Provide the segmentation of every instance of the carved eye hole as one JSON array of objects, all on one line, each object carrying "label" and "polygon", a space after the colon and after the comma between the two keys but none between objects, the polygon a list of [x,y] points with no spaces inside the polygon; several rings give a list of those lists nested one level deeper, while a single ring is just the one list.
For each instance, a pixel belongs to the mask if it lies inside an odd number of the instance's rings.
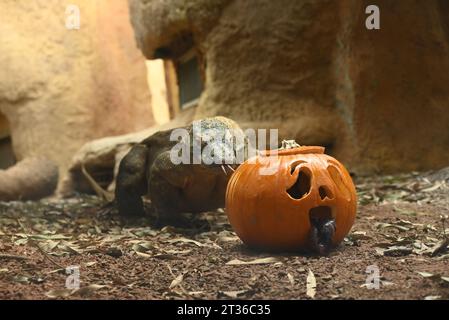
[{"label": "carved eye hole", "polygon": [[[310,171],[306,168],[301,168],[298,174],[297,178],[295,182],[287,191],[288,194],[294,199],[300,199],[304,197],[310,192],[311,184],[311,175]],[[292,175],[296,168],[300,163],[305,163],[301,161],[301,162],[294,163],[291,167],[291,174],[292,172]]]},{"label": "carved eye hole", "polygon": [[300,160],[297,161],[293,162],[290,166],[290,173],[292,176],[296,168],[300,165],[307,162]]},{"label": "carved eye hole", "polygon": [[339,171],[335,166],[332,165],[327,167],[327,169],[330,175],[336,186],[347,200],[351,199],[351,195],[350,191],[344,182]]}]

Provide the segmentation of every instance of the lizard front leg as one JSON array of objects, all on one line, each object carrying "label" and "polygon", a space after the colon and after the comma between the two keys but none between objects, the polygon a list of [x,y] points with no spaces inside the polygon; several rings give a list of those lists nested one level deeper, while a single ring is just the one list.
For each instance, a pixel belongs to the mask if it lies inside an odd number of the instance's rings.
[{"label": "lizard front leg", "polygon": [[166,151],[159,155],[155,160],[151,167],[148,182],[148,189],[150,198],[158,216],[158,222],[179,225],[183,223],[182,214],[186,206],[185,189],[188,184],[188,171],[186,172],[186,167],[182,165],[175,165],[170,160],[170,152]]},{"label": "lizard front leg", "polygon": [[123,216],[143,216],[145,213],[143,205],[142,196],[147,193],[147,181],[146,177],[147,167],[148,148],[145,145],[139,144],[134,146],[122,160],[120,164],[116,182],[115,197],[118,207],[119,214]]}]

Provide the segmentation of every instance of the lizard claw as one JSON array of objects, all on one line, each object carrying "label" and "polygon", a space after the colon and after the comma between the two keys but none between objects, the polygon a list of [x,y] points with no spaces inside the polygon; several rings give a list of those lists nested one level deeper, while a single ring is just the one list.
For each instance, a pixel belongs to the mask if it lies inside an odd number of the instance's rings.
[{"label": "lizard claw", "polygon": [[222,165],[221,164],[221,168],[225,175],[227,175],[227,173],[224,166]]}]

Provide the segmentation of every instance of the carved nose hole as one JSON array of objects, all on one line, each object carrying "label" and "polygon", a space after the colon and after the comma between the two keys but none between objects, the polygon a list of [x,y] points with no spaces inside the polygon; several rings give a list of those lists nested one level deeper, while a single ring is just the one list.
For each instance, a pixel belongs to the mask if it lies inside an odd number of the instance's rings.
[{"label": "carved nose hole", "polygon": [[329,199],[333,199],[333,195],[330,189],[326,186],[320,186],[319,189],[319,194],[321,199],[323,200],[327,197]]},{"label": "carved nose hole", "polygon": [[292,198],[296,199],[300,199],[302,198],[309,193],[311,185],[310,178],[310,177],[306,172],[302,171],[299,171],[297,179],[293,186],[288,189],[287,192]]}]

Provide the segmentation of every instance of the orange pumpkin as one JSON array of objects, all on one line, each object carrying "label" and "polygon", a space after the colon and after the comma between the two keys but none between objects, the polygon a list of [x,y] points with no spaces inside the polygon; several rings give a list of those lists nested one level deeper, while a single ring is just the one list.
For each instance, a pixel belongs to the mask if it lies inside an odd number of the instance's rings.
[{"label": "orange pumpkin", "polygon": [[274,151],[266,151],[240,165],[229,181],[226,194],[226,211],[230,222],[235,231],[245,244],[254,247],[271,250],[305,250],[310,249],[310,236],[312,219],[319,218],[329,218],[334,219],[336,228],[332,238],[332,245],[336,245],[341,242],[350,230],[354,222],[356,213],[356,193],[354,185],[349,174],[342,164],[332,157],[324,154],[324,147],[308,146],[302,146],[294,148]]}]

